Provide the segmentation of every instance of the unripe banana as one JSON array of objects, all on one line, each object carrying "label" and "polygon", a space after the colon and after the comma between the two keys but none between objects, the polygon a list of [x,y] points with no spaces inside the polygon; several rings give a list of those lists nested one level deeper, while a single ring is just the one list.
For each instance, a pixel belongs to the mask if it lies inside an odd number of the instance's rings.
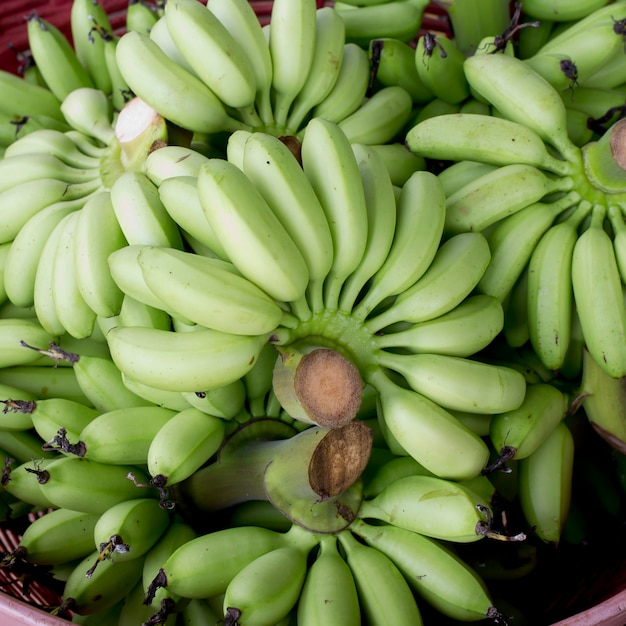
[{"label": "unripe banana", "polygon": [[144,246],[139,253],[137,259],[146,284],[161,301],[171,302],[174,315],[223,332],[245,335],[261,335],[273,331],[281,321],[283,311],[270,297],[253,283],[237,273],[234,267],[229,263],[166,247]]},{"label": "unripe banana", "polygon": [[85,447],[81,451],[84,457],[91,460],[112,465],[128,464],[145,465],[148,457],[148,451],[152,441],[161,427],[176,415],[176,411],[157,406],[140,406],[113,410],[101,414],[90,422],[81,430],[78,440]]},{"label": "unripe banana", "polygon": [[46,481],[41,484],[42,494],[59,508],[65,508],[92,513],[102,513],[115,504],[145,494],[137,491],[137,487],[126,477],[129,472],[134,474],[138,481],[148,483],[148,477],[141,469],[131,465],[109,465],[73,456],[63,456],[46,465],[48,476]]},{"label": "unripe banana", "polygon": [[354,43],[346,43],[344,46],[340,70],[333,88],[324,100],[315,106],[312,112],[312,117],[321,117],[335,123],[339,122],[357,110],[366,96],[370,75],[370,70],[367,52],[361,47]]},{"label": "unripe banana", "polygon": [[25,559],[29,562],[39,564],[52,565],[80,559],[92,553],[96,546],[93,539],[93,532],[100,515],[95,513],[85,513],[63,508],[50,511],[28,524],[19,542],[19,548],[25,550]]},{"label": "unripe banana", "polygon": [[394,302],[384,311],[366,321],[366,326],[373,332],[377,332],[394,323],[405,321],[416,323],[431,320],[452,310],[470,294],[480,279],[489,263],[490,255],[487,241],[481,233],[461,233],[450,238],[439,247],[429,267],[415,283],[400,293]]},{"label": "unripe banana", "polygon": [[62,102],[61,109],[65,117],[73,128],[108,145],[113,142],[115,135],[115,129],[113,128],[112,107],[108,97],[101,91],[92,87],[83,87],[74,90],[68,94]]},{"label": "unripe banana", "polygon": [[335,535],[323,535],[320,541],[320,551],[309,568],[306,577],[298,603],[297,610],[298,623],[302,626],[320,626],[330,624],[343,624],[347,626],[357,626],[361,623],[359,603],[356,586],[350,568],[340,554],[337,548],[337,540]]},{"label": "unripe banana", "polygon": [[72,367],[79,387],[92,406],[102,413],[113,410],[149,405],[152,404],[127,389],[123,382],[121,373],[111,358],[83,355]]},{"label": "unripe banana", "polygon": [[58,27],[33,12],[28,18],[27,25],[28,43],[33,57],[48,87],[59,101],[63,101],[67,95],[76,89],[94,86],[92,81],[86,69],[81,64],[73,48]]},{"label": "unripe banana", "polygon": [[483,175],[496,170],[497,166],[492,165],[472,160],[460,160],[451,164],[438,174],[439,180],[447,198],[470,182]]},{"label": "unripe banana", "polygon": [[447,197],[445,230],[450,234],[468,231],[478,232],[506,217],[542,199],[553,192],[568,191],[573,188],[575,182],[569,177],[553,177],[532,165],[514,163],[509,165],[505,165],[470,182]]},{"label": "unripe banana", "polygon": [[382,144],[390,142],[400,136],[402,130],[411,117],[412,109],[412,101],[410,95],[404,88],[396,85],[382,88],[366,99],[358,109],[340,121],[338,125],[352,143],[373,144]]},{"label": "unripe banana", "polygon": [[[204,413],[224,419],[230,419],[239,415],[245,404],[249,399],[246,386],[241,378],[228,385],[206,391],[184,392],[181,395],[188,404],[195,407]],[[262,360],[268,349],[275,355],[275,349],[271,344],[267,344],[262,350],[253,368],[264,365]],[[252,373],[252,369],[243,377],[249,381],[248,375]]]},{"label": "unripe banana", "polygon": [[530,258],[528,269],[528,320],[531,343],[543,363],[552,370],[558,370],[563,363],[569,344],[573,301],[572,284],[572,255],[578,236],[578,227],[590,208],[588,203],[583,203],[569,218],[549,228],[537,244]]},{"label": "unripe banana", "polygon": [[272,34],[269,40],[269,47],[272,63],[272,79],[273,109],[275,122],[278,127],[285,127],[291,105],[305,84],[312,64],[315,51],[316,27],[316,3],[309,0],[279,0],[273,3],[271,13],[271,28]]},{"label": "unripe banana", "polygon": [[[28,458],[20,462],[19,457],[16,461],[21,463],[12,468],[8,479],[3,486],[7,493],[18,500],[44,509],[53,508],[58,508],[50,499],[46,497],[41,488],[45,475],[46,467],[57,459],[51,458],[42,458],[42,452],[37,455],[30,454]],[[32,437],[30,442],[19,441],[14,437],[16,444],[26,444],[40,443],[37,437]],[[0,441],[1,446],[13,443],[7,440],[6,432],[1,434]],[[18,457],[11,450],[7,450],[12,458]],[[23,436],[23,433],[11,433],[11,435]]]},{"label": "unripe banana", "polygon": [[[605,211],[602,206],[594,207],[590,225],[578,238],[572,255],[572,280],[575,302],[586,346],[593,358],[610,376],[619,377],[626,375],[626,310],[619,271],[611,239],[603,227]],[[601,324],[597,323],[597,315],[592,311],[597,311],[599,306],[603,312]]]},{"label": "unripe banana", "polygon": [[168,145],[152,151],[146,158],[143,171],[150,180],[159,188],[165,180],[172,177],[185,176],[197,177],[201,166],[208,160],[208,157],[193,149],[185,146]]},{"label": "unripe banana", "polygon": [[462,543],[473,542],[484,538],[481,528],[485,521],[478,507],[488,508],[488,503],[474,493],[467,490],[458,483],[435,476],[419,475],[412,475],[397,480],[391,483],[379,494],[372,499],[363,502],[358,514],[361,519],[372,518],[434,538]]},{"label": "unripe banana", "polygon": [[522,403],[526,390],[525,378],[519,372],[507,367],[497,366],[466,358],[436,354],[397,354],[381,351],[378,356],[379,365],[395,370],[403,375],[412,389],[447,409],[476,413],[499,413],[517,408]]},{"label": "unripe banana", "polygon": [[233,527],[204,534],[187,542],[174,551],[162,565],[161,570],[155,579],[160,587],[164,587],[170,592],[182,597],[193,599],[211,598],[224,593],[229,583],[240,570],[259,556],[284,546],[284,534],[260,527],[250,526],[248,527]]},{"label": "unripe banana", "polygon": [[112,567],[118,563],[137,559],[145,555],[154,545],[165,531],[170,523],[170,513],[160,506],[159,500],[139,497],[114,504],[101,514],[94,527],[93,536],[95,545],[101,548],[112,542],[112,537],[118,536],[120,541],[128,547],[121,551],[113,549],[106,560],[110,560],[111,564],[93,564],[93,568]]},{"label": "unripe banana", "polygon": [[406,580],[391,560],[381,552],[356,540],[349,529],[338,534],[339,541],[346,554],[346,559],[356,585],[362,616],[373,626],[382,626],[388,623],[389,615],[389,607],[393,607],[394,619],[398,618],[403,623],[421,626],[423,622],[418,606]]},{"label": "unripe banana", "polygon": [[147,467],[150,474],[153,478],[159,477],[168,485],[175,484],[187,478],[209,460],[216,452],[222,443],[225,435],[225,425],[223,421],[215,416],[209,415],[194,407],[190,407],[176,414],[154,434],[147,452]]},{"label": "unripe banana", "polygon": [[211,159],[201,167],[198,177],[198,190],[201,204],[208,221],[218,237],[229,258],[241,273],[275,299],[288,302],[297,300],[303,296],[308,282],[308,271],[304,258],[292,238],[247,176],[233,164],[221,159]]},{"label": "unripe banana", "polygon": [[491,115],[485,115],[469,113],[459,113],[432,117],[412,127],[406,134],[406,142],[409,149],[415,153],[432,159],[447,160],[472,160],[501,166],[505,165],[522,164],[529,165],[559,174],[565,174],[572,169],[570,164],[556,158],[549,153],[541,137],[533,130],[524,124]]},{"label": "unripe banana", "polygon": [[73,247],[75,264],[76,282],[81,295],[90,308],[99,316],[110,317],[119,314],[124,295],[112,278],[107,259],[112,252],[128,244],[121,229],[113,208],[110,192],[102,191],[88,199],[77,217],[74,233],[75,238]]},{"label": "unripe banana", "polygon": [[156,22],[159,18],[159,14],[157,8],[140,0],[130,0],[126,11],[125,22],[125,27],[126,31],[137,30],[141,32],[149,33]]},{"label": "unripe banana", "polygon": [[539,538],[548,543],[558,544],[571,502],[572,480],[574,457],[574,443],[572,434],[565,423],[560,423],[536,450],[531,455],[519,461],[519,497],[522,513]]},{"label": "unripe banana", "polygon": [[[40,355],[37,351],[28,347],[45,348],[52,342],[57,341],[57,336],[51,334],[44,329],[36,320],[26,319],[9,318],[0,320],[0,367],[8,367],[28,364],[37,360]],[[28,345],[24,346],[22,342]]]},{"label": "unripe banana", "polygon": [[456,104],[466,100],[470,94],[469,86],[463,70],[465,56],[458,47],[454,39],[438,36],[427,32],[419,37],[415,48],[414,61],[419,77],[428,90],[433,93],[435,97],[449,103]]},{"label": "unripe banana", "polygon": [[47,87],[29,82],[15,74],[4,70],[0,70],[0,82],[4,96],[0,107],[0,111],[8,116],[20,118],[27,116],[45,115],[60,122],[65,120],[60,109],[61,101]]},{"label": "unripe banana", "polygon": [[597,0],[581,2],[580,0],[569,2],[564,2],[561,0],[549,0],[549,2],[544,2],[537,0],[530,0],[525,2],[523,11],[533,18],[538,18],[542,20],[553,20],[558,22],[581,21],[588,16],[592,15],[607,4],[606,0]]},{"label": "unripe banana", "polygon": [[379,392],[379,404],[380,418],[384,426],[401,445],[404,453],[411,456],[430,471],[440,477],[460,480],[477,476],[487,462],[489,454],[487,446],[481,439],[443,408],[419,394],[395,384],[380,369],[369,374],[368,381]]},{"label": "unripe banana", "polygon": [[569,403],[567,395],[551,384],[545,383],[528,384],[525,398],[517,409],[501,413],[492,417],[490,426],[489,435],[494,448],[502,455],[506,454],[512,459],[524,459],[534,452],[565,417]]},{"label": "unripe banana", "polygon": [[332,265],[324,286],[325,291],[324,298],[326,308],[337,309],[340,290],[344,282],[359,264],[364,254],[367,242],[367,212],[365,196],[357,161],[349,140],[338,125],[321,118],[314,118],[308,123],[302,143],[302,166],[321,204],[330,227],[334,251]]},{"label": "unripe banana", "polygon": [[254,626],[268,626],[276,624],[286,617],[296,604],[300,595],[307,572],[307,551],[293,546],[285,546],[261,555],[244,567],[233,577],[225,591],[223,602],[224,617],[225,621],[233,617],[238,621]]},{"label": "unripe banana", "polygon": [[395,233],[385,260],[373,276],[362,298],[352,313],[362,320],[379,304],[387,298],[401,293],[416,282],[426,271],[434,259],[443,231],[445,215],[445,197],[437,177],[430,172],[418,171],[413,174],[403,186],[398,199],[396,210]]},{"label": "unripe banana", "polygon": [[96,568],[90,578],[86,574],[99,556],[100,552],[96,549],[77,564],[65,583],[63,597],[63,604],[79,615],[87,615],[102,612],[116,604],[125,597],[141,578],[143,564],[143,560],[140,558]]},{"label": "unripe banana", "polygon": [[83,428],[100,414],[97,410],[78,402],[63,398],[47,398],[49,399],[38,400],[34,409],[31,414],[32,423],[35,430],[43,442],[51,442],[57,434],[61,428],[65,429],[67,438],[72,442],[76,442]]},{"label": "unripe banana", "polygon": [[381,348],[393,348],[402,347],[414,353],[430,353],[462,357],[472,356],[490,344],[503,328],[504,318],[502,306],[494,296],[474,295],[467,298],[460,304],[449,312],[432,320],[412,325],[393,332],[378,334],[374,337],[376,344]]},{"label": "unripe banana", "polygon": [[496,613],[487,587],[478,574],[453,552],[440,542],[414,532],[391,525],[369,525],[357,518],[351,528],[355,534],[364,539],[369,546],[378,550],[393,561],[415,592],[439,612],[455,620],[468,621],[478,621],[487,617],[493,617]]},{"label": "unripe banana", "polygon": [[233,131],[240,128],[247,128],[245,124],[228,115],[222,103],[208,87],[199,79],[169,58],[149,36],[132,30],[120,38],[116,51],[116,56],[121,73],[133,92],[167,119],[189,130],[204,133],[212,133],[222,131]]},{"label": "unripe banana", "polygon": [[577,149],[568,137],[565,107],[558,92],[541,76],[520,59],[502,54],[482,54],[469,57],[464,64],[464,70],[470,86],[498,110],[506,118],[527,126],[537,132],[543,140],[555,147],[566,160],[576,160]]},{"label": "unripe banana", "polygon": [[173,391],[189,391],[206,390],[227,385],[240,378],[250,369],[267,339],[266,335],[250,336],[235,335],[210,329],[202,329],[192,333],[181,333],[141,327],[115,327],[109,331],[107,337],[113,360],[122,373],[146,385]]},{"label": "unripe banana", "polygon": [[332,7],[319,7],[316,12],[316,20],[314,49],[312,61],[306,81],[294,100],[287,121],[287,127],[294,132],[299,129],[311,110],[328,96],[334,85],[340,71],[345,41],[345,25],[338,12]]},{"label": "unripe banana", "polygon": [[14,386],[0,383],[0,401],[4,406],[2,416],[0,420],[0,430],[13,431],[11,430],[20,431],[32,429],[33,425],[31,414],[28,410],[32,405],[30,403],[37,400],[37,395]]}]

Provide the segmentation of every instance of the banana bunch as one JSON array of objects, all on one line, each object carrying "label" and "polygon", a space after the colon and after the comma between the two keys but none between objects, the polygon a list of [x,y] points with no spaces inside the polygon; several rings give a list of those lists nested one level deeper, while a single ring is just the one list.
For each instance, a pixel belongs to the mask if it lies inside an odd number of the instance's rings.
[{"label": "banana bunch", "polygon": [[[578,147],[570,137],[566,102],[569,97],[560,92],[529,61],[504,52],[469,56],[462,65],[471,91],[493,108],[493,113],[466,113],[442,115],[418,122],[406,133],[407,146],[418,156],[455,163],[440,175],[446,190],[446,212],[443,235],[452,238],[464,233],[484,233],[492,256],[477,286],[477,292],[497,298],[504,305],[506,340],[518,347],[529,341],[544,365],[555,372],[566,369],[573,378],[580,374],[583,344],[595,360],[613,378],[626,374],[626,311],[622,294],[624,281],[619,264],[625,176],[617,146],[621,124],[616,122],[602,135]],[[597,10],[559,35],[571,50],[583,47],[583,38],[595,31],[586,20],[612,30],[623,3]],[[593,321],[598,306],[607,312],[606,324]],[[545,44],[546,49],[559,40],[556,36]],[[613,33],[619,41],[619,54],[623,54],[621,37]]]},{"label": "banana bunch", "polygon": [[[130,90],[171,122],[192,132],[196,137],[240,130],[262,130],[277,135],[298,135],[311,117],[331,115],[334,121],[341,122],[354,141],[384,144],[397,136],[411,115],[412,99],[406,90],[396,85],[367,94],[371,68],[366,51],[354,42],[341,12],[332,7],[317,7],[314,0],[280,1],[272,3],[271,22],[272,36],[268,40],[253,9],[246,0],[215,0],[205,6],[193,0],[168,3],[149,33],[133,30],[120,37],[116,56],[118,67]],[[409,2],[396,2],[402,27],[416,32],[421,21],[421,10]],[[369,26],[363,24],[354,28],[365,34]],[[411,13],[411,23],[407,25],[405,12]]]}]

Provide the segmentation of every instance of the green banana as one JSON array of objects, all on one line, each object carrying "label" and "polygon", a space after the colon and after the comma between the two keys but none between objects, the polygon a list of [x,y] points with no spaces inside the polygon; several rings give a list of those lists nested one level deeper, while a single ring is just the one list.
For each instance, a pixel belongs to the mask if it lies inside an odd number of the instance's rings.
[{"label": "green banana", "polygon": [[0,82],[4,96],[0,108],[0,112],[12,118],[18,118],[44,115],[60,122],[65,121],[60,109],[61,101],[51,90],[44,86],[29,82],[15,74],[5,70],[0,70]]},{"label": "green banana", "polygon": [[43,442],[51,442],[62,427],[65,431],[67,437],[72,441],[76,441],[82,429],[99,415],[99,411],[76,401],[64,398],[56,397],[37,401],[31,415],[33,427]]}]

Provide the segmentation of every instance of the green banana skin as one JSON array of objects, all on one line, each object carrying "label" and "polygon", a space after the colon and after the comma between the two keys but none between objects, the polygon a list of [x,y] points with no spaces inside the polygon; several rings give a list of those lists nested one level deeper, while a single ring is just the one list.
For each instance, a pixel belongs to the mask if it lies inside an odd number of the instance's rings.
[{"label": "green banana skin", "polygon": [[346,559],[356,585],[361,605],[361,613],[371,626],[383,626],[388,623],[390,606],[395,619],[399,619],[401,623],[422,626],[423,622],[417,603],[406,580],[393,562],[382,552],[361,543],[355,538],[350,530],[344,530],[338,536],[340,544],[346,554]]},{"label": "green banana skin", "polygon": [[391,525],[373,526],[357,518],[351,527],[352,532],[365,540],[368,545],[384,553],[394,562],[418,597],[423,599],[441,613],[453,619],[464,621],[479,621],[495,613],[493,602],[488,589],[481,577],[460,558],[440,542],[420,534]]},{"label": "green banana skin", "polygon": [[[479,530],[484,521],[477,507],[479,505],[488,510],[488,503],[474,493],[470,493],[457,483],[434,476],[420,475],[412,475],[393,481],[379,494],[372,499],[363,502],[358,514],[359,518],[364,519],[372,518],[434,538],[463,543],[477,541],[483,538]],[[430,505],[434,508],[429,511]]]},{"label": "green banana skin", "polygon": [[559,543],[571,501],[572,481],[574,457],[574,443],[572,434],[565,423],[560,423],[536,450],[531,455],[519,461],[518,483],[520,506],[528,524],[532,526],[537,536],[546,543],[555,544]]},{"label": "green banana skin", "polygon": [[[112,506],[125,500],[147,496],[146,492],[140,491],[126,475],[133,474],[138,483],[149,484],[149,477],[141,468],[131,465],[109,465],[73,456],[65,456],[56,459],[45,466],[49,476],[41,486],[43,495],[60,508],[71,508],[75,510],[102,514]],[[156,490],[150,490],[150,495],[156,497]]]},{"label": "green banana skin", "polygon": [[[11,495],[21,501],[46,509],[51,508],[57,507],[43,492],[41,488],[41,480],[45,480],[45,472],[48,465],[56,460],[53,458],[42,458],[42,452],[37,456],[32,456],[11,469],[8,482],[4,485],[4,489]],[[4,448],[4,441],[0,441]]]},{"label": "green banana skin", "polygon": [[44,115],[63,123],[64,118],[60,108],[61,102],[47,87],[31,83],[8,71],[0,70],[0,82],[4,96],[0,108],[0,112],[8,116],[16,117]]},{"label": "green banana skin", "polygon": [[93,532],[100,515],[95,513],[85,513],[68,509],[61,508],[50,511],[29,524],[20,540],[19,548],[25,550],[25,558],[28,562],[51,565],[64,563],[82,558],[92,553],[95,547],[93,539]]},{"label": "green banana skin", "polygon": [[64,428],[68,439],[73,442],[77,441],[82,429],[99,415],[98,411],[81,403],[63,398],[49,398],[37,401],[35,408],[31,414],[33,425],[42,442],[50,442],[58,433],[59,429]]},{"label": "green banana skin", "polygon": [[[15,430],[19,431],[28,430],[33,427],[31,412],[22,410],[24,402],[28,408],[29,404],[37,400],[37,395],[14,386],[0,383],[0,402],[4,407],[2,416],[0,420],[0,430],[10,431]],[[14,404],[17,400],[17,405]]]}]

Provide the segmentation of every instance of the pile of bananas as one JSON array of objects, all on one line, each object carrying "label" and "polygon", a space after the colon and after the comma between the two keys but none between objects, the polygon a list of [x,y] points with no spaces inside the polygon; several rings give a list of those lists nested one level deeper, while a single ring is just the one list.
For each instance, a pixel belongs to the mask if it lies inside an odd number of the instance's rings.
[{"label": "pile of bananas", "polygon": [[[129,2],[125,35],[112,32],[107,14],[94,0],[72,1],[72,43],[34,12],[26,21],[33,62],[20,77],[1,71],[0,139],[0,458],[4,458],[0,510],[5,521],[29,519],[17,549],[0,555],[0,567],[28,584],[62,582],[62,599],[49,612],[80,624],[297,626],[480,621],[505,625],[514,612],[490,591],[487,581],[531,576],[542,548],[585,541],[588,516],[578,502],[575,475],[582,463],[596,484],[617,482],[626,446],[623,387],[626,370],[626,175],[623,168],[626,2],[529,2],[510,11],[503,0],[456,1],[448,8],[454,37],[419,32],[426,1],[338,2],[321,8],[314,0],[274,0],[269,25],[263,27],[247,0],[168,0],[162,7]],[[615,468],[578,460],[579,439],[598,433]],[[602,504],[613,518],[622,495],[617,487]]]}]

